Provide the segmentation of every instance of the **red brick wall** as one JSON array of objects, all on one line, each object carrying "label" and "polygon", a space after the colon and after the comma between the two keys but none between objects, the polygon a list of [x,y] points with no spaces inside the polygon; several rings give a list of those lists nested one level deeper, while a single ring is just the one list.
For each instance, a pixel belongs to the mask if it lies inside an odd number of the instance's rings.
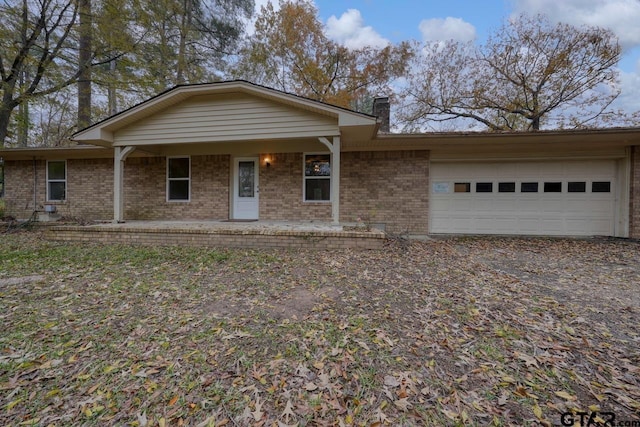
[{"label": "red brick wall", "polygon": [[632,146],[631,161],[631,174],[630,207],[630,238],[640,239],[640,146]]},{"label": "red brick wall", "polygon": [[342,153],[341,172],[341,222],[354,222],[359,217],[371,223],[382,223],[386,225],[386,231],[392,233],[404,233],[426,235],[428,231],[429,151],[388,151],[384,152],[350,152]]}]

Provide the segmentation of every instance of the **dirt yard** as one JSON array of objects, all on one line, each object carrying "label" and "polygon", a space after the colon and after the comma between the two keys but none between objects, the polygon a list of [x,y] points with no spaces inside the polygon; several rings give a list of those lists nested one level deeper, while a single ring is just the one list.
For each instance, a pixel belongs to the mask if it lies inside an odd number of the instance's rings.
[{"label": "dirt yard", "polygon": [[0,236],[0,425],[275,426],[571,425],[580,420],[631,422],[640,419],[640,243],[613,239],[459,238],[416,243],[390,240],[384,252],[366,251],[209,250],[186,248],[64,244],[43,241],[35,231]]}]

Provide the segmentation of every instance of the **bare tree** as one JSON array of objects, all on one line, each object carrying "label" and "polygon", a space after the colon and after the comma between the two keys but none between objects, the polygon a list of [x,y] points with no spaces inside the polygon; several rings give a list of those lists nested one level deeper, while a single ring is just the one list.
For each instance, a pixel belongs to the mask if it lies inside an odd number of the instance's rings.
[{"label": "bare tree", "polygon": [[622,50],[612,32],[598,27],[576,27],[566,24],[552,24],[544,17],[522,15],[508,22],[481,47],[452,41],[428,44],[418,57],[404,93],[405,106],[401,116],[409,130],[449,121],[462,122],[471,127],[481,126],[492,131],[534,131],[544,128],[557,128],[599,126],[621,113],[612,111],[610,107],[619,94],[617,65]]},{"label": "bare tree", "polygon": [[77,127],[80,129],[91,125],[92,90],[92,81],[91,64],[93,55],[92,50],[92,9],[91,0],[79,0],[79,40],[78,69],[79,76],[77,85],[78,87],[78,98]]}]

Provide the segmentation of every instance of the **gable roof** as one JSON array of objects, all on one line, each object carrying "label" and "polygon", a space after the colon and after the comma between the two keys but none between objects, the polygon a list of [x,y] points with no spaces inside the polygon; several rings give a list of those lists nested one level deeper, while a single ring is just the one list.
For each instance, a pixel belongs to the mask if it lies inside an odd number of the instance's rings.
[{"label": "gable roof", "polygon": [[119,113],[77,132],[72,136],[72,140],[87,143],[109,147],[113,144],[115,132],[196,96],[207,95],[220,95],[238,93],[252,96],[318,115],[327,117],[336,121],[338,127],[345,131],[358,129],[359,133],[363,133],[368,138],[372,138],[377,133],[378,125],[376,117],[371,115],[357,112],[344,108],[266,87],[242,80],[234,80],[221,82],[184,85],[179,85],[172,88]]}]

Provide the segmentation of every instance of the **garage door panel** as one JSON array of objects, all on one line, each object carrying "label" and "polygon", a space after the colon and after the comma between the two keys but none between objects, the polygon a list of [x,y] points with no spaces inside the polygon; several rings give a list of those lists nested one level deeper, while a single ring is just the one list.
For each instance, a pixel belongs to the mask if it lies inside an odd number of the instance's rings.
[{"label": "garage door panel", "polygon": [[[438,191],[430,190],[430,232],[435,233],[524,234],[539,235],[613,235],[616,209],[616,160],[591,160],[585,161],[482,162],[452,163],[433,163],[430,171],[431,181],[442,184]],[[610,182],[610,192],[591,192],[593,181]],[[457,193],[453,191],[455,183],[470,183],[471,191],[467,193]],[[491,182],[493,191],[485,193],[476,191],[477,182]],[[521,183],[537,183],[538,191],[529,193],[522,192]],[[561,183],[561,192],[545,192],[545,183]],[[499,183],[515,183],[515,192],[499,192]],[[568,182],[585,183],[581,186],[584,192],[568,192]],[[547,190],[552,190],[553,186],[549,184]]]}]

